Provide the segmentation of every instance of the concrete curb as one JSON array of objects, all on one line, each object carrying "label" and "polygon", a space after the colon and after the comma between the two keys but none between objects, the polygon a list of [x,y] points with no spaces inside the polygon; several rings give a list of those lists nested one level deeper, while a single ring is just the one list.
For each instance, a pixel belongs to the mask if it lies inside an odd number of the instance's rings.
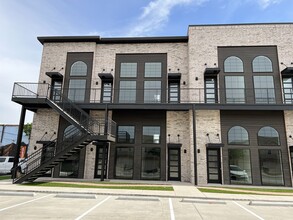
[{"label": "concrete curb", "polygon": [[97,199],[97,196],[92,194],[84,194],[78,193],[78,194],[76,193],[72,194],[74,193],[59,193],[54,196],[57,198],[71,198],[86,199]]},{"label": "concrete curb", "polygon": [[3,196],[26,196],[33,197],[37,194],[35,192],[23,191],[0,191],[0,195]]},{"label": "concrete curb", "polygon": [[226,202],[222,200],[218,200],[212,199],[214,200],[208,199],[192,199],[184,198],[180,201],[182,202],[189,203],[195,203],[210,204],[226,204]]},{"label": "concrete curb", "polygon": [[286,207],[293,207],[293,202],[277,202],[273,201],[269,202],[259,201],[250,201],[249,205],[254,206],[271,206]]}]

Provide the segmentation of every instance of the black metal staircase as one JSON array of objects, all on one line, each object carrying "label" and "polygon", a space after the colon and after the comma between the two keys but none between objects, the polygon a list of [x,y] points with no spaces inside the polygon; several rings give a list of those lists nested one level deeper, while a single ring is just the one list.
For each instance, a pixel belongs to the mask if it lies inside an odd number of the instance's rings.
[{"label": "black metal staircase", "polygon": [[[107,118],[98,120],[90,117],[87,113],[66,97],[60,94],[58,100],[51,99],[48,94],[51,94],[50,87],[48,84],[39,84],[39,86],[34,89],[25,87],[25,85],[16,83],[14,87],[12,99],[18,102],[30,103],[29,99],[41,99],[49,106],[60,114],[66,120],[73,125],[63,136],[63,140],[56,139],[29,155],[26,160],[18,164],[17,168],[13,170],[14,174],[13,183],[21,183],[25,181],[31,182],[43,175],[56,165],[65,160],[93,141],[115,141],[115,136],[116,124],[112,120]],[[48,85],[47,92],[43,87]]]}]

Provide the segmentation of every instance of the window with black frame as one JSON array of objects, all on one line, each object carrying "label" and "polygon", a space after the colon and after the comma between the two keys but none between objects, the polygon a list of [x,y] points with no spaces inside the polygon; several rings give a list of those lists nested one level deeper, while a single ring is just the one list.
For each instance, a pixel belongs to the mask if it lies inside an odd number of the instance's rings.
[{"label": "window with black frame", "polygon": [[249,138],[248,133],[246,129],[240,126],[233,126],[228,132],[228,144],[231,145],[249,145]]},{"label": "window with black frame", "polygon": [[132,147],[117,147],[116,150],[116,154],[115,173],[115,177],[117,178],[121,178],[130,179],[133,177],[134,159],[134,148]]},{"label": "window with black frame", "polygon": [[83,102],[85,98],[86,81],[87,73],[87,64],[81,61],[76,61],[76,62],[72,64],[70,72],[69,86],[68,97],[70,100],[78,102]]},{"label": "window with black frame", "polygon": [[246,102],[245,91],[244,76],[225,76],[226,100],[226,103],[244,103]]},{"label": "window with black frame", "polygon": [[293,104],[293,78],[291,77],[283,77],[282,82],[283,82],[283,86],[284,102],[286,104]]},{"label": "window with black frame", "polygon": [[255,103],[262,104],[272,104],[276,103],[275,92],[273,76],[253,76],[254,83],[255,99]]},{"label": "window with black frame", "polygon": [[117,143],[131,143],[131,144],[135,142],[135,126],[127,126],[123,125],[125,126],[118,126],[117,141]]},{"label": "window with black frame", "polygon": [[280,145],[280,141],[279,134],[277,130],[269,126],[264,126],[266,127],[262,127],[258,132],[258,145],[261,146],[278,146]]},{"label": "window with black frame", "polygon": [[155,180],[156,179],[160,179],[160,174],[161,170],[160,166],[160,162],[161,156],[160,158],[161,152],[160,154],[161,148],[157,147],[142,147],[142,159],[141,164],[142,162],[141,174],[141,178],[144,179],[151,179]]},{"label": "window with black frame", "polygon": [[160,142],[160,126],[143,126],[143,138],[142,143],[147,144],[159,144]]}]

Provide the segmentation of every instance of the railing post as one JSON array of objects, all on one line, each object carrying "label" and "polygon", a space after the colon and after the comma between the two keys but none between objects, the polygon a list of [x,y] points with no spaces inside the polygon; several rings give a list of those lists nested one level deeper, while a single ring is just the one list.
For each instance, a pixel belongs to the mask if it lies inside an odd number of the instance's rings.
[{"label": "railing post", "polygon": [[104,131],[104,135],[107,135],[108,133],[108,105],[106,102],[105,107],[105,122]]}]

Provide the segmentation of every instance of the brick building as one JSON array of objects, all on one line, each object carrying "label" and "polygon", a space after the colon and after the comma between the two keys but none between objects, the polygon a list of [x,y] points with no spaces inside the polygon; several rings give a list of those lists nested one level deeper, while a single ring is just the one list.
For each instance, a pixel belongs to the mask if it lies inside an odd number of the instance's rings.
[{"label": "brick building", "polygon": [[200,185],[210,183],[264,185],[292,186],[293,137],[293,68],[292,23],[272,24],[198,25],[189,26],[187,36],[169,37],[106,38],[88,36],[72,37],[38,37],[43,47],[42,63],[38,83],[15,83],[12,100],[22,105],[22,119],[27,109],[35,112],[31,137],[27,172],[14,182],[31,181],[44,174],[54,177],[128,179],[185,181]]}]

